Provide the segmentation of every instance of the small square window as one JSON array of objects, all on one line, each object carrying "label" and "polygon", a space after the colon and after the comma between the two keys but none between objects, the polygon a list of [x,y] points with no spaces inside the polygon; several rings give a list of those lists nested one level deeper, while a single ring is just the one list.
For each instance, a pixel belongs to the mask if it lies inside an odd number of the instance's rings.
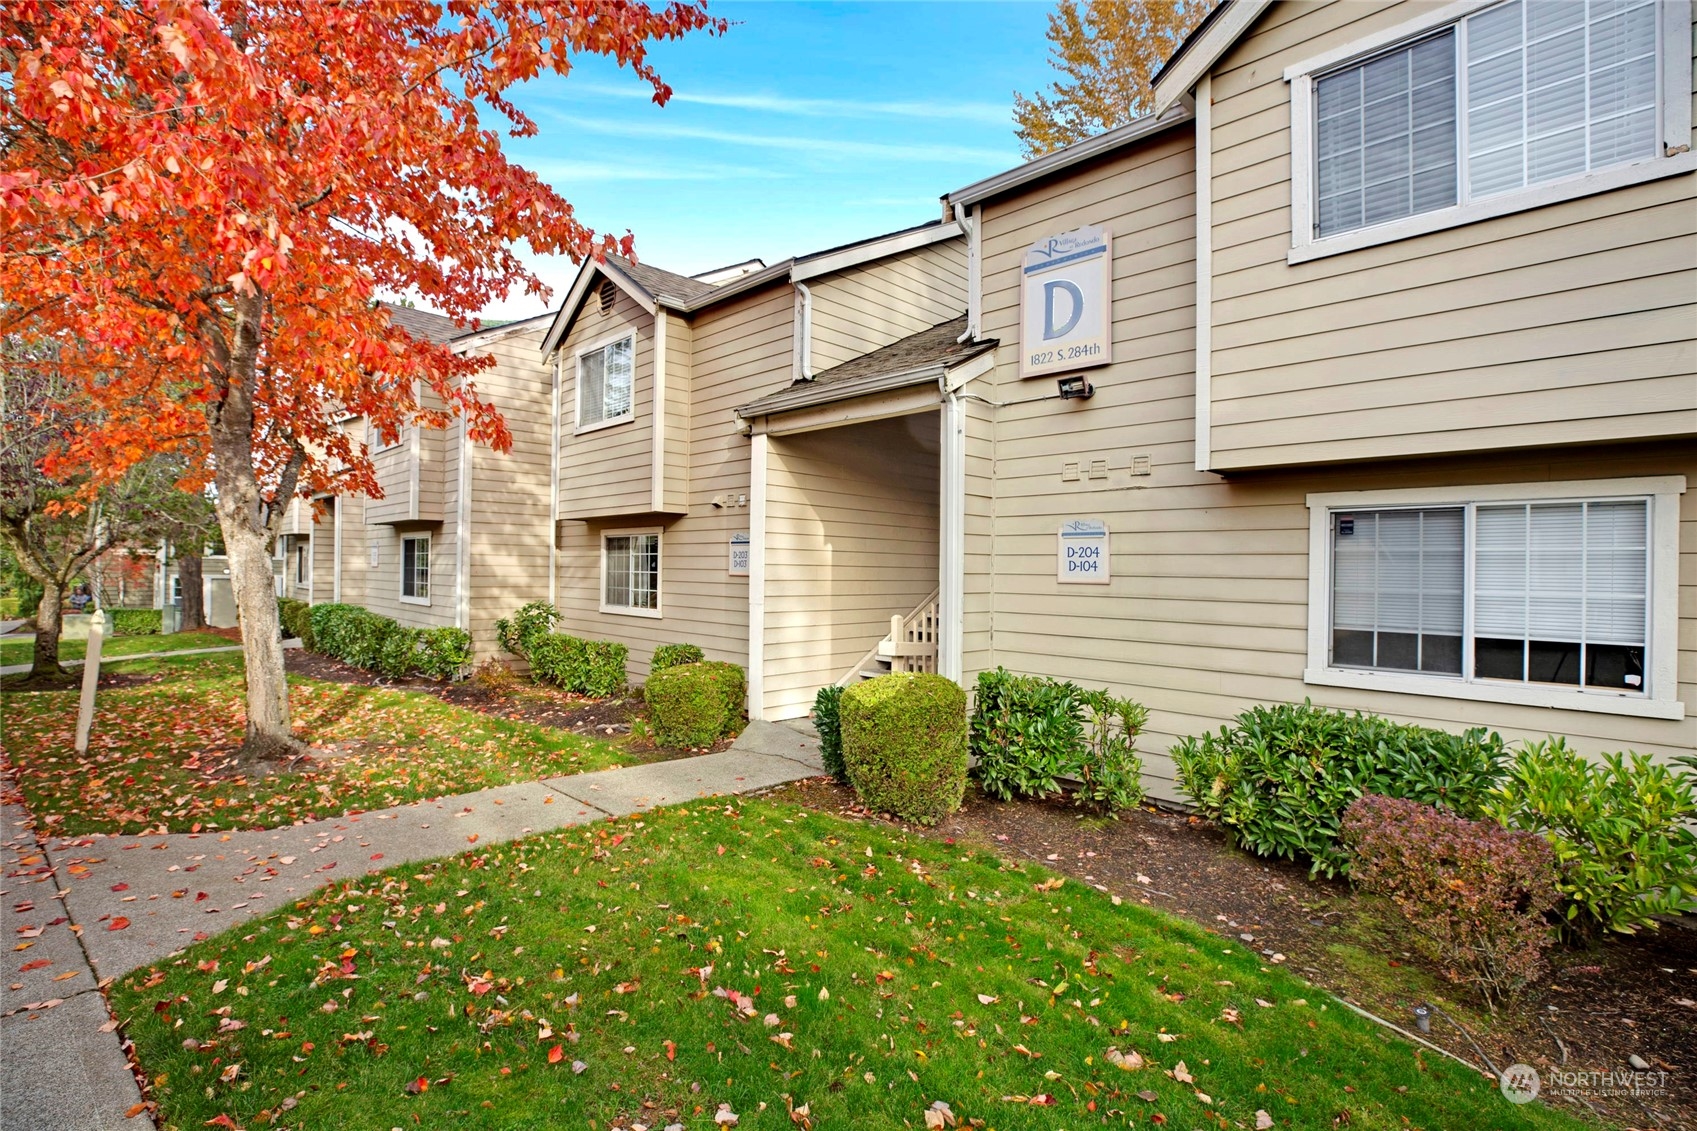
[{"label": "small square window", "polygon": [[642,615],[658,615],[660,608],[660,535],[658,531],[612,533],[605,536],[603,548],[603,611],[626,612]]}]

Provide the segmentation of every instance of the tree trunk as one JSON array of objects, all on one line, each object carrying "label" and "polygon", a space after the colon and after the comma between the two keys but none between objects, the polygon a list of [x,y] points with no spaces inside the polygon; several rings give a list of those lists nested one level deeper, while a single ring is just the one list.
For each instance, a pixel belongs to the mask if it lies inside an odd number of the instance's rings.
[{"label": "tree trunk", "polygon": [[44,584],[43,593],[36,616],[36,632],[33,645],[32,668],[29,678],[68,676],[59,659],[63,601],[65,584],[51,581]]},{"label": "tree trunk", "polygon": [[194,631],[206,628],[202,560],[197,554],[181,557],[179,564],[179,577],[182,595],[182,613],[179,631]]},{"label": "tree trunk", "polygon": [[272,562],[265,533],[238,519],[224,522],[225,541],[244,653],[247,695],[247,722],[241,758],[248,764],[294,755],[303,748],[290,727],[288,696]]}]

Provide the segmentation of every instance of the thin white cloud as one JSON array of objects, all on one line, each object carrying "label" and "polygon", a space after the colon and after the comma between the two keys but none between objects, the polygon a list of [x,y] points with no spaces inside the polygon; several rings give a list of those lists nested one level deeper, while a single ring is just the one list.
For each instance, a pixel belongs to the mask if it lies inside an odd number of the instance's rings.
[{"label": "thin white cloud", "polygon": [[[691,91],[675,91],[671,101],[677,104],[688,104],[809,117],[851,118],[894,117],[1000,125],[1010,125],[1012,118],[1011,107],[986,103],[913,101],[863,101],[798,97],[773,93],[722,93]],[[652,100],[651,92],[645,87],[573,81],[566,92],[625,99]]]},{"label": "thin white cloud", "polygon": [[681,181],[720,182],[736,179],[783,179],[795,175],[783,170],[732,164],[698,165],[653,165],[601,161],[578,161],[521,157],[519,163],[545,180],[556,183],[580,184],[588,182],[676,182]]},{"label": "thin white cloud", "polygon": [[1002,166],[1014,164],[1018,157],[1010,150],[941,144],[868,142],[834,138],[823,138],[743,132],[647,121],[611,121],[544,111],[562,125],[578,131],[612,136],[678,140],[697,140],[841,159],[848,158],[956,163],[975,162]]}]

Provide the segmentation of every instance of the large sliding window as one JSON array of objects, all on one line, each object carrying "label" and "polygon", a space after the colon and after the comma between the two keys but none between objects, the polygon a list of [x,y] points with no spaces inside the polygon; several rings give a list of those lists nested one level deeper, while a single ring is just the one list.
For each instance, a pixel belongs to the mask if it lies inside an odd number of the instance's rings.
[{"label": "large sliding window", "polygon": [[[1586,484],[1557,484],[1516,497],[1514,487],[1399,490],[1311,496],[1312,530],[1311,609],[1308,682],[1680,718],[1676,671],[1678,498],[1684,481],[1668,479],[1598,481],[1596,494],[1585,494]],[[1640,492],[1600,493],[1610,484]]]},{"label": "large sliding window", "polygon": [[1683,143],[1691,132],[1689,3],[1680,0],[1520,0],[1484,5],[1461,0],[1444,9],[1412,14],[1411,19],[1286,68],[1292,91],[1293,262],[1688,171],[1697,163]]}]

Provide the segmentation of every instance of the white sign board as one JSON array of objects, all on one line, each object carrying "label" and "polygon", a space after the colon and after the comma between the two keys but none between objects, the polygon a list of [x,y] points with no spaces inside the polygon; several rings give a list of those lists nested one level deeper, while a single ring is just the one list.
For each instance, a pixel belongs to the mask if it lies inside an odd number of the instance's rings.
[{"label": "white sign board", "polygon": [[729,546],[728,574],[732,576],[748,576],[750,557],[750,536],[746,533],[736,533],[731,536]]},{"label": "white sign board", "polygon": [[376,570],[379,566],[380,546],[374,542],[369,548],[369,569]]},{"label": "white sign board", "polygon": [[1109,363],[1111,351],[1111,233],[1104,227],[1088,226],[1041,240],[1029,247],[1024,257],[1021,285],[1020,377],[1032,377],[1076,371]]},{"label": "white sign board", "polygon": [[1104,520],[1079,518],[1066,521],[1059,530],[1057,541],[1057,581],[1068,584],[1107,584],[1111,579],[1111,561],[1108,530]]}]

